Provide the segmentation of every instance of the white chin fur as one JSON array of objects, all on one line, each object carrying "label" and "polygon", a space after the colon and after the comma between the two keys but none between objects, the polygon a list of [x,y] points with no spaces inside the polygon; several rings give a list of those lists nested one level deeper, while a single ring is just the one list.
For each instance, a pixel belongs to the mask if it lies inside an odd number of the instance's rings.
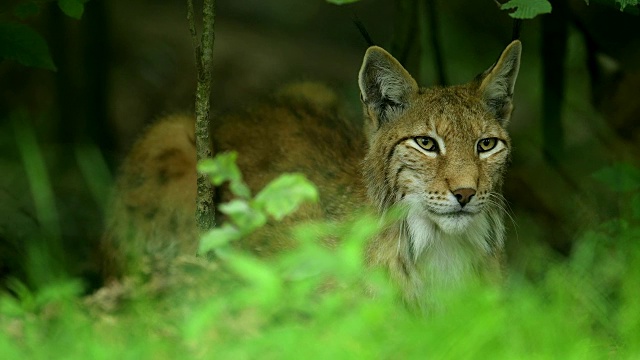
[{"label": "white chin fur", "polygon": [[428,216],[436,225],[439,228],[445,233],[453,235],[464,233],[477,219],[477,215],[468,213],[455,214],[443,215],[428,213]]},{"label": "white chin fur", "polygon": [[490,231],[491,225],[491,218],[488,214],[481,212],[476,214],[440,215],[429,211],[419,204],[406,201],[409,206],[406,220],[416,259],[425,251],[430,248],[432,249],[453,246],[469,247],[472,249],[481,249],[481,251],[488,251],[488,245],[487,241]]}]

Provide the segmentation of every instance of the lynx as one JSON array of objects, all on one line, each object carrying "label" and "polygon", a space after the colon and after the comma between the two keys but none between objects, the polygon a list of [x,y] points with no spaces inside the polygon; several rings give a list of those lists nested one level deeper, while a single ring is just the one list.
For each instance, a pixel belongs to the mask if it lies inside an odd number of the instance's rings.
[{"label": "lynx", "polygon": [[[401,290],[407,303],[421,303],[438,286],[453,286],[468,279],[500,279],[505,227],[503,223],[504,207],[501,186],[510,155],[511,142],[506,129],[512,113],[512,97],[520,63],[521,43],[515,41],[508,45],[494,65],[467,84],[448,87],[421,88],[401,64],[382,48],[374,46],[367,49],[358,77],[364,116],[362,123],[352,122],[342,115],[336,95],[325,87],[314,83],[295,84],[284,88],[271,101],[246,112],[216,119],[211,130],[216,153],[232,150],[238,151],[238,163],[251,190],[255,193],[282,172],[301,171],[320,189],[320,202],[302,208],[288,223],[306,219],[345,219],[365,206],[383,216],[393,207],[404,208],[403,216],[369,242],[365,255],[368,266],[384,268]],[[135,256],[142,254],[148,259],[165,259],[180,253],[195,253],[197,246],[195,223],[195,166],[194,125],[192,117],[177,115],[166,118],[150,128],[134,147],[122,167],[105,236],[105,245],[111,257],[112,276],[131,269]],[[265,256],[294,246],[282,225],[269,224],[262,232],[241,242],[239,246]],[[216,202],[227,201],[231,197],[223,187],[216,192]]]}]

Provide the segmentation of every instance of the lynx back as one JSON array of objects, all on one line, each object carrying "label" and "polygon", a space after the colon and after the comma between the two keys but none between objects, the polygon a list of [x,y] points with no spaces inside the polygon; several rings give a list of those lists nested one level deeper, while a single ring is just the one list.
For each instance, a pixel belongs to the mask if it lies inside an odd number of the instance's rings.
[{"label": "lynx back", "polygon": [[[411,76],[388,52],[376,46],[367,50],[358,78],[365,121],[358,125],[340,113],[336,94],[314,82],[289,86],[278,92],[272,100],[249,111],[216,119],[211,130],[216,152],[238,151],[238,163],[251,190],[255,193],[281,172],[304,172],[320,188],[320,202],[303,208],[290,222],[307,219],[345,219],[364,207],[386,216],[392,208],[401,208],[403,215],[368,243],[366,252],[367,266],[384,268],[399,285],[408,303],[425,304],[437,288],[455,286],[467,279],[496,279],[500,277],[504,234],[502,184],[509,157],[511,142],[506,128],[511,116],[513,91],[520,64],[521,44],[516,40],[507,47],[494,65],[467,84],[441,88],[421,88]],[[123,165],[105,237],[105,244],[118,268],[137,254],[169,256],[196,250],[197,239],[193,217],[195,198],[195,150],[193,142],[193,118],[175,115],[159,122],[143,136]],[[264,230],[237,245],[259,254],[268,255],[293,246],[284,226],[270,223]],[[231,196],[223,188],[217,190],[217,200],[226,201]]]}]

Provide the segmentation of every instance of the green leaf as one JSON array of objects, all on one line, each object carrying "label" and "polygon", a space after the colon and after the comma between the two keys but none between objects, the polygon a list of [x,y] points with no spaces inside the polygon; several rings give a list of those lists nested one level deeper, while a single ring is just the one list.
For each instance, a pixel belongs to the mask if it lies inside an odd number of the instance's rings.
[{"label": "green leaf", "polygon": [[623,12],[634,15],[640,15],[640,8],[637,6],[640,5],[640,0],[594,0],[592,1],[588,0],[584,1],[589,5],[593,3],[615,8]]},{"label": "green leaf", "polygon": [[357,2],[360,0],[325,0],[328,2],[333,4],[340,5],[348,4]]},{"label": "green leaf", "polygon": [[0,23],[0,60],[6,59],[16,61],[21,64],[27,66],[42,68],[55,71],[56,69],[45,41],[35,30],[25,25],[13,23]]},{"label": "green leaf", "polygon": [[199,255],[211,251],[226,245],[232,241],[239,240],[242,236],[241,232],[230,224],[224,224],[222,227],[211,230],[207,233],[201,237],[198,251]]},{"label": "green leaf", "polygon": [[617,4],[619,4],[621,12],[622,11],[624,11],[627,6],[638,6],[636,5],[640,4],[640,0],[615,0]]},{"label": "green leaf", "polygon": [[78,20],[82,17],[84,10],[84,6],[85,0],[58,0],[58,5],[61,10],[68,16]]},{"label": "green leaf", "polygon": [[318,198],[318,193],[315,187],[303,174],[284,174],[269,183],[265,188],[256,195],[254,204],[258,209],[262,209],[277,220],[281,220],[285,216],[296,210],[299,205],[305,201],[316,201]]},{"label": "green leaf", "polygon": [[236,181],[232,181],[230,184],[230,189],[233,194],[241,198],[243,198],[247,199],[251,197],[251,192],[250,190],[242,180],[238,180]]},{"label": "green leaf", "polygon": [[267,221],[265,214],[250,207],[249,203],[243,200],[236,199],[224,204],[220,204],[220,211],[229,216],[231,220],[239,229],[243,234],[247,234],[264,225]]},{"label": "green leaf", "polygon": [[198,165],[198,171],[205,174],[209,175],[213,184],[217,186],[221,185],[225,182],[230,182],[230,189],[237,197],[248,198],[251,196],[249,188],[244,183],[242,179],[242,175],[236,164],[237,154],[236,152],[227,152],[218,155],[214,158],[201,161]]},{"label": "green leaf", "polygon": [[531,19],[541,14],[550,13],[552,9],[551,5],[548,0],[511,0],[501,6],[501,10],[510,10],[514,9],[516,10],[508,14],[515,19]]},{"label": "green leaf", "polygon": [[23,2],[25,3],[20,3],[14,7],[13,14],[19,19],[24,20],[28,18],[32,17],[36,15],[40,12],[40,4],[33,2]]},{"label": "green leaf", "polygon": [[640,169],[637,168],[629,164],[622,163],[601,169],[592,175],[595,179],[603,183],[610,189],[617,192],[628,192],[636,190],[640,188]]},{"label": "green leaf", "polygon": [[254,292],[253,300],[259,302],[264,303],[278,301],[282,285],[280,277],[276,270],[263,261],[256,258],[237,251],[228,251],[220,256],[233,271],[255,287]]}]

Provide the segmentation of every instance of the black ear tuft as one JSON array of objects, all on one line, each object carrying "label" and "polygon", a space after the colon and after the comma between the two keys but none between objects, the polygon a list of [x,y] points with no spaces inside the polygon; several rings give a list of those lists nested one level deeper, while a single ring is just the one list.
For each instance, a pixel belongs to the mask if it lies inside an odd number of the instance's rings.
[{"label": "black ear tuft", "polygon": [[511,114],[513,108],[512,101],[515,84],[519,72],[521,53],[521,43],[517,39],[507,46],[496,63],[481,76],[481,81],[479,89],[487,108],[504,126],[508,124]]}]

